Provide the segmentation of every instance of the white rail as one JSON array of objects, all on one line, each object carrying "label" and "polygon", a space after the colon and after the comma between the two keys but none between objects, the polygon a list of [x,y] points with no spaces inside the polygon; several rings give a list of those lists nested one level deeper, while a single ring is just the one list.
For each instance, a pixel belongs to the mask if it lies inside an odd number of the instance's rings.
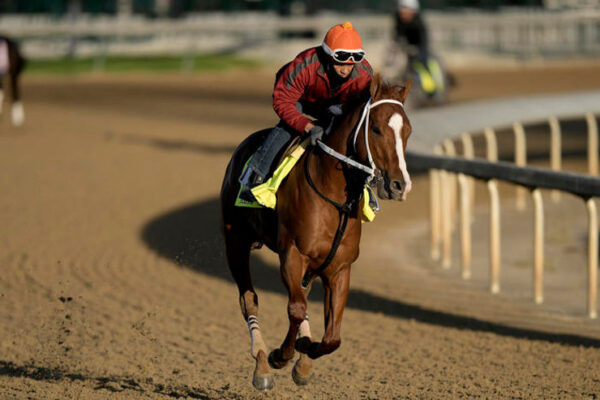
[{"label": "white rail", "polygon": [[[270,12],[258,13],[208,13],[192,15],[179,19],[148,19],[132,15],[115,17],[87,16],[57,18],[39,15],[27,17],[12,15],[0,16],[0,30],[22,41],[25,54],[30,58],[72,56],[101,56],[107,54],[182,54],[192,52],[221,51],[252,47],[270,49],[274,43],[287,43],[279,37],[281,32],[312,32],[318,42],[330,26],[344,20],[351,20],[361,31],[366,47],[370,53],[386,48],[391,37],[393,22],[391,15],[324,14],[304,17],[284,18]],[[562,55],[600,55],[600,9],[591,9],[584,11],[568,11],[558,12],[538,10],[504,11],[495,13],[476,11],[446,12],[428,11],[425,16],[431,35],[433,48],[438,51],[503,54],[525,58]]]},{"label": "white rail", "polygon": [[[450,269],[452,240],[451,229],[451,214],[450,205],[454,204],[450,198],[453,194],[450,189],[452,183],[451,174],[443,169],[431,171],[432,208],[431,212],[432,234],[432,256],[437,253],[439,259],[439,231],[441,225],[443,250],[442,255],[442,266]],[[544,300],[543,286],[544,274],[544,209],[540,189],[534,188],[531,193],[534,208],[533,269],[533,299],[536,304],[542,304]],[[501,254],[500,231],[500,204],[496,179],[489,179],[487,183],[490,201],[489,239],[490,243],[490,279],[489,286],[492,293],[500,293]],[[460,173],[458,177],[460,200],[461,275],[463,279],[471,278],[472,258],[471,253],[472,245],[471,241],[472,189],[466,174]],[[593,198],[585,199],[588,212],[588,292],[587,311],[589,318],[597,318],[598,223],[596,206]],[[597,174],[598,145],[596,117],[591,112],[585,115],[588,128],[588,154],[589,172]],[[551,117],[549,121],[552,141],[551,150],[552,170],[560,172],[561,143],[560,138],[560,123],[557,117]],[[520,122],[514,122],[513,127],[516,136],[515,147],[515,163],[520,166],[525,166],[526,162],[525,130]],[[496,162],[498,158],[496,136],[493,129],[488,127],[484,131],[486,142],[486,157],[491,162]],[[466,159],[473,157],[472,141],[467,134],[461,134]],[[444,141],[447,156],[453,155],[453,147]],[[439,154],[443,151],[439,145],[435,152]]]}]

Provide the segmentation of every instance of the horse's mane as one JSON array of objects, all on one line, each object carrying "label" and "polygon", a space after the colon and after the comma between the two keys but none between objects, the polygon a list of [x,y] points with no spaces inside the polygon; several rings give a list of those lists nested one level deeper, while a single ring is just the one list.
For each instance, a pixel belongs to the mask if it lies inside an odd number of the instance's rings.
[{"label": "horse's mane", "polygon": [[381,78],[380,74],[375,74],[372,81],[373,81],[369,90],[365,90],[359,97],[350,100],[344,104],[342,118],[340,118],[340,122],[353,116],[356,112],[360,112],[370,98],[374,96],[377,98],[381,97],[400,100],[400,93],[405,87],[403,85],[387,81]]},{"label": "horse's mane", "polygon": [[372,80],[375,84],[377,88],[374,94],[373,92],[373,88],[368,88],[371,90],[364,90],[362,94],[358,97],[350,100],[344,105],[344,115],[355,112],[356,108],[364,106],[365,104],[373,94],[377,97],[385,96],[385,97],[399,100],[399,94],[404,87],[403,85],[382,79],[379,74],[375,74]]}]

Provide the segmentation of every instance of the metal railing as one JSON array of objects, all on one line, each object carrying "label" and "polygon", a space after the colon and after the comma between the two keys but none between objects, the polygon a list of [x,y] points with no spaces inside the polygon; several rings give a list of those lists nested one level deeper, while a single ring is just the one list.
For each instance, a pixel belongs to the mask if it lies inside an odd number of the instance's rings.
[{"label": "metal railing", "polygon": [[[497,182],[502,181],[518,185],[516,205],[519,210],[524,208],[527,189],[531,192],[534,209],[534,277],[533,282],[534,302],[540,305],[543,301],[544,233],[543,202],[540,189],[552,189],[552,200],[559,201],[558,192],[567,192],[579,197],[585,202],[588,214],[588,279],[587,314],[592,319],[597,317],[598,221],[596,205],[593,198],[600,196],[600,178],[593,176],[598,174],[598,129],[595,115],[589,113],[585,116],[587,123],[587,146],[589,175],[578,174],[560,171],[561,161],[561,140],[560,124],[557,118],[551,117],[548,121],[551,133],[551,170],[526,166],[525,129],[517,121],[513,126],[515,137],[514,164],[498,160],[496,136],[492,127],[484,130],[487,160],[474,160],[474,150],[471,135],[465,133],[461,137],[464,158],[457,158],[453,142],[449,139],[434,149],[434,156],[407,152],[407,163],[415,170],[429,170],[431,186],[431,255],[434,260],[441,260],[442,268],[450,268],[453,224],[456,219],[456,209],[460,208],[460,228],[462,279],[471,278],[471,225],[474,201],[474,179],[486,180],[490,199],[490,291],[498,294],[500,290],[500,205]],[[460,198],[457,204],[457,192]],[[455,190],[458,182],[459,190]]]}]

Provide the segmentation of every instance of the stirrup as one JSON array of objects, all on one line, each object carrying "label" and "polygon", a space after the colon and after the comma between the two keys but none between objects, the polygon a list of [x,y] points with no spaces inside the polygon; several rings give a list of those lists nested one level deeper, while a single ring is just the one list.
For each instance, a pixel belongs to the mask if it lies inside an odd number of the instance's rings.
[{"label": "stirrup", "polygon": [[369,196],[368,203],[370,208],[375,211],[380,211],[380,206],[377,198],[375,194],[374,189],[368,184],[364,186],[367,190]]}]

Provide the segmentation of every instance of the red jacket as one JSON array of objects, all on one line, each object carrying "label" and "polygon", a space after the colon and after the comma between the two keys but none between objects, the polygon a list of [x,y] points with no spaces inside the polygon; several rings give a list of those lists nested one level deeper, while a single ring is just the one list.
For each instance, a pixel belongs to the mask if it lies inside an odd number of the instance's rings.
[{"label": "red jacket", "polygon": [[278,116],[287,124],[300,133],[304,133],[304,128],[311,120],[304,116],[296,107],[296,103],[309,104],[323,111],[331,104],[343,104],[352,99],[357,99],[363,95],[365,91],[368,91],[373,73],[370,65],[365,59],[360,63],[355,64],[352,72],[348,78],[336,91],[332,92],[330,81],[325,71],[325,67],[321,61],[328,57],[319,46],[303,51],[292,61],[281,68],[277,73],[273,96],[273,107]]}]

